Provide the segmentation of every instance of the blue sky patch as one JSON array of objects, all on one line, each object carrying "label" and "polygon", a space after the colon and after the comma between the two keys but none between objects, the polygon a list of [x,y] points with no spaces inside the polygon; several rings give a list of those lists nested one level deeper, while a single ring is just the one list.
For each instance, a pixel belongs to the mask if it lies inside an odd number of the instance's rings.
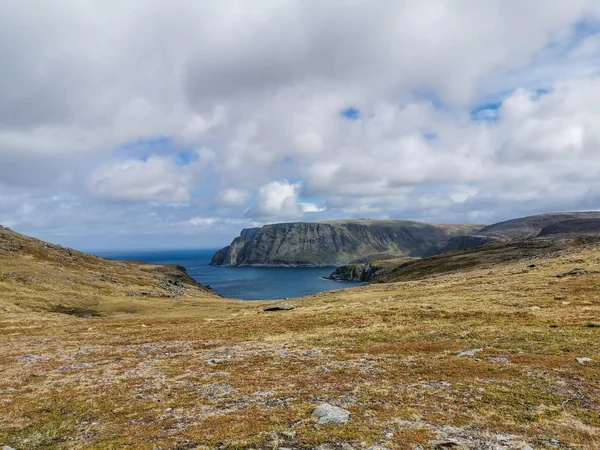
[{"label": "blue sky patch", "polygon": [[361,114],[360,115],[360,110],[356,108],[351,106],[341,111],[340,114],[343,117],[350,120],[357,120],[360,118]]},{"label": "blue sky patch", "polygon": [[429,132],[425,132],[421,134],[423,138],[424,139],[428,141],[433,141],[438,139],[440,137],[435,133]]}]

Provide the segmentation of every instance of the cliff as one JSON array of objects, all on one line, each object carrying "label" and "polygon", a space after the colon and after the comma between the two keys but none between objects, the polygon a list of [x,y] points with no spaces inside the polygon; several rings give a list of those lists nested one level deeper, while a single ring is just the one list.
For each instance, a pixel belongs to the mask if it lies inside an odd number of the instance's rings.
[{"label": "cliff", "polygon": [[468,234],[481,227],[477,225],[444,225],[398,220],[345,220],[313,223],[307,222],[286,223],[265,225],[261,228],[246,229],[227,247],[220,250],[213,256],[211,265],[228,266],[338,266],[369,255],[380,254],[398,257],[405,256],[420,257],[431,247],[445,241],[453,235]]}]

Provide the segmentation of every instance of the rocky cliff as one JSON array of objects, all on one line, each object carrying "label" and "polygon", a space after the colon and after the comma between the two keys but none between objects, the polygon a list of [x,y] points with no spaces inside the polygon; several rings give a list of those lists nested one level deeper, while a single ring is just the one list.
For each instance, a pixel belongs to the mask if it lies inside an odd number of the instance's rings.
[{"label": "rocky cliff", "polygon": [[481,227],[476,225],[444,225],[395,220],[347,220],[315,223],[304,222],[286,223],[266,225],[261,228],[245,229],[230,245],[218,251],[213,257],[211,264],[223,266],[337,266],[362,257],[375,254],[385,254],[391,256],[422,256],[431,247],[442,242],[455,235],[468,234]]}]

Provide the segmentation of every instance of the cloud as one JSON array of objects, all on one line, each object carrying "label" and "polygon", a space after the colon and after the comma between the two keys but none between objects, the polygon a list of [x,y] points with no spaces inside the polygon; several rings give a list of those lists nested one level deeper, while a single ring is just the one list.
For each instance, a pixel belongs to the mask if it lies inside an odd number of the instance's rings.
[{"label": "cloud", "polygon": [[301,217],[305,213],[313,213],[325,210],[312,203],[303,203],[298,201],[299,192],[302,186],[301,183],[290,184],[288,180],[282,181],[273,181],[261,187],[258,192],[257,197],[251,208],[247,210],[246,215],[248,217],[262,219],[278,219],[283,220]]},{"label": "cloud", "polygon": [[191,194],[191,175],[185,167],[178,166],[168,158],[150,157],[146,161],[132,160],[123,161],[108,165],[93,172],[90,177],[89,186],[90,191],[96,196],[109,199],[163,203],[171,204],[189,202]]},{"label": "cloud", "polygon": [[0,1],[0,220],[28,233],[52,233],[48,238],[91,234],[143,236],[146,232],[174,239],[171,234],[220,236],[252,223],[281,220],[310,220],[361,216],[421,219],[441,222],[490,221],[544,210],[598,208],[600,123],[600,5],[586,0],[546,1],[541,15],[538,1],[416,1],[379,2],[376,7],[361,1],[271,0],[216,2],[141,0],[94,2],[90,0],[63,0],[42,11],[26,2]]}]

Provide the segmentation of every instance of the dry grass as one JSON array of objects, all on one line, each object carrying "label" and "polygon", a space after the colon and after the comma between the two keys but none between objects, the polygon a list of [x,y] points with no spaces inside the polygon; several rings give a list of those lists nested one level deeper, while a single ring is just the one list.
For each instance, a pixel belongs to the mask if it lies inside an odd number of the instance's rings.
[{"label": "dry grass", "polygon": [[[600,247],[582,245],[565,250],[552,257],[536,259],[534,269],[527,260],[502,262],[493,267],[418,281],[372,285],[293,300],[296,311],[263,313],[263,302],[231,302],[191,288],[180,298],[142,298],[127,296],[129,290],[159,288],[152,271],[149,279],[136,278],[149,268],[102,262],[120,283],[78,282],[63,294],[66,285],[53,285],[56,265],[38,269],[13,254],[13,267],[5,257],[0,273],[17,272],[43,281],[37,284],[17,279],[0,279],[0,401],[0,442],[21,449],[71,448],[94,449],[131,448],[147,449],[228,448],[328,448],[366,448],[377,443],[388,448],[434,448],[436,440],[452,440],[467,448],[517,448],[527,442],[534,448],[600,448],[600,327],[592,326],[600,321]],[[319,425],[311,417],[312,410],[325,401],[352,411],[351,421],[343,425]],[[43,302],[88,308],[91,297],[103,316],[84,319],[67,314],[46,312]],[[71,274],[88,280],[99,261],[93,261]],[[587,270],[585,275],[555,277],[576,267]],[[472,356],[457,357],[462,350],[484,349]],[[513,436],[511,441],[498,441],[500,433]],[[595,360],[587,364],[577,363],[577,356]],[[40,287],[49,284],[47,298]]]}]

